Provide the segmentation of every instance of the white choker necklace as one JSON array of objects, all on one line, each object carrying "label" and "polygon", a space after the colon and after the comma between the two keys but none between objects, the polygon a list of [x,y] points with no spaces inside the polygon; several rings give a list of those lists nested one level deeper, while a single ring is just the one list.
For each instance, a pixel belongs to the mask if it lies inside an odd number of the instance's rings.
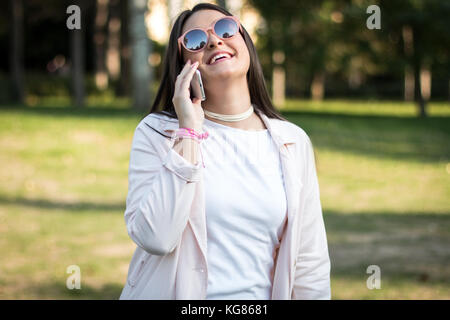
[{"label": "white choker necklace", "polygon": [[204,113],[208,116],[215,119],[228,122],[235,122],[243,120],[248,118],[254,111],[253,105],[250,105],[249,109],[243,113],[237,114],[228,115],[211,112],[204,109]]}]

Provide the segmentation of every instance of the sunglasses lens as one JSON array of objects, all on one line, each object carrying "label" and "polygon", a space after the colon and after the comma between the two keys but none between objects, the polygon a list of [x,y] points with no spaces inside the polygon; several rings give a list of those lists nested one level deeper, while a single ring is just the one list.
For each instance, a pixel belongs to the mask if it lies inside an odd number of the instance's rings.
[{"label": "sunglasses lens", "polygon": [[232,19],[226,18],[224,18],[218,21],[217,21],[214,27],[214,30],[216,34],[220,37],[224,39],[229,38],[236,34],[238,30],[238,26],[236,22]]},{"label": "sunglasses lens", "polygon": [[201,49],[206,45],[207,41],[207,36],[204,31],[200,30],[192,30],[186,34],[183,40],[185,47],[190,50],[197,50]]}]

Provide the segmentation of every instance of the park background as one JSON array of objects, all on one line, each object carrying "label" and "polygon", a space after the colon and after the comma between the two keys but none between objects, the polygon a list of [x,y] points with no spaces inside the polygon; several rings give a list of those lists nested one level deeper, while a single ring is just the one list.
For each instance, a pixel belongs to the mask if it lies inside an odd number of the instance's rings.
[{"label": "park background", "polygon": [[[284,116],[305,130],[314,144],[323,210],[331,261],[332,299],[450,299],[450,101],[450,19],[450,2],[434,0],[383,1],[379,0],[226,0],[217,2],[239,17],[254,41],[274,103]],[[198,2],[177,0],[72,0],[12,0],[0,2],[0,185],[0,299],[117,299],[125,282],[128,267],[135,245],[128,237],[123,217],[128,184],[128,165],[132,136],[139,121],[148,113],[160,81],[163,59],[171,24],[183,9],[191,8]],[[66,25],[68,7],[74,4],[81,8],[82,30],[69,30]],[[69,265],[78,265],[81,271],[81,290],[69,290],[66,286]],[[366,24],[369,5],[378,5],[381,15],[381,29],[369,29]],[[381,288],[370,290],[367,286],[369,265],[378,265],[381,271]]]}]

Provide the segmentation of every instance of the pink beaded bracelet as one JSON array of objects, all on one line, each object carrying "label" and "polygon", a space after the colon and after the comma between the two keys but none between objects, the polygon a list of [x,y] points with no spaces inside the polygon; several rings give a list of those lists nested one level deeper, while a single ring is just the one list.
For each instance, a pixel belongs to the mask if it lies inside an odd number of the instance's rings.
[{"label": "pink beaded bracelet", "polygon": [[190,128],[180,128],[176,131],[175,135],[176,137],[181,136],[191,136],[197,138],[198,140],[202,140],[206,139],[209,135],[209,134],[206,130],[205,132],[201,134],[197,132],[194,129]]},{"label": "pink beaded bracelet", "polygon": [[[200,143],[209,136],[209,134],[206,130],[204,133],[200,134],[193,129],[191,128],[178,128],[180,129],[176,130],[174,136],[175,138],[186,137],[193,139]],[[200,148],[200,152],[201,154],[203,167],[205,167],[204,163],[203,158],[201,147]]]}]

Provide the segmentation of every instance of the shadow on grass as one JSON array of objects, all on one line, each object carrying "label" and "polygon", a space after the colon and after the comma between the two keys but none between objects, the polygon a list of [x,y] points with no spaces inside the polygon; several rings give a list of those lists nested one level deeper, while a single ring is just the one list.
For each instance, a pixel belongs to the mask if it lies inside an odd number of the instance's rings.
[{"label": "shadow on grass", "polygon": [[[405,276],[400,276],[393,277],[382,273],[381,282],[381,290],[369,290],[366,286],[367,279],[370,275],[363,272],[359,275],[332,275],[331,289],[334,299],[341,297],[345,299],[406,299],[425,299],[448,299],[448,284],[440,282],[434,280],[426,281]],[[105,284],[99,288],[95,288],[82,283],[80,289],[69,290],[60,282],[46,282],[48,283],[34,284],[26,287],[26,299],[59,300],[118,300],[124,286],[117,284]]]},{"label": "shadow on grass", "polygon": [[450,214],[439,214],[389,213],[379,212],[360,214],[347,214],[325,211],[324,218],[332,267],[332,275],[339,277],[367,277],[366,270],[369,265],[376,265],[380,267],[382,274],[393,280],[406,278],[412,281],[450,284],[450,271],[447,266],[450,261]]},{"label": "shadow on grass", "polygon": [[[337,297],[347,297],[360,299],[381,298],[427,298],[441,299],[449,297],[450,287],[450,270],[448,266],[450,259],[450,214],[416,213],[374,212],[360,214],[350,214],[324,210],[324,217],[331,263],[331,276],[336,285],[332,290]],[[23,295],[32,299],[118,299],[123,288],[122,284],[108,283],[99,278],[95,280],[105,285],[97,287],[89,286],[82,281],[80,290],[68,290],[65,286],[65,280],[44,279],[38,283],[26,283],[23,288]],[[366,268],[371,265],[380,266],[383,291],[367,290],[366,282],[369,275]],[[14,283],[3,283],[3,288],[14,287]]]},{"label": "shadow on grass", "polygon": [[121,118],[125,117],[134,118],[139,117],[144,118],[147,114],[147,112],[138,112],[130,108],[126,109],[123,109],[111,107],[99,107],[91,106],[83,108],[67,107],[49,107],[43,106],[29,107],[22,105],[13,106],[9,105],[0,105],[0,110],[12,112],[16,112],[41,115],[48,115],[62,117],[74,117],[72,116],[91,118]]},{"label": "shadow on grass", "polygon": [[29,199],[21,197],[16,197],[12,198],[6,197],[0,195],[0,205],[16,205],[35,208],[43,209],[56,210],[79,211],[87,211],[112,212],[110,211],[124,212],[125,208],[125,202],[115,203],[104,203],[82,202],[66,203],[68,202],[58,202],[42,199]]},{"label": "shadow on grass", "polygon": [[118,300],[124,286],[117,284],[106,284],[98,288],[87,285],[81,281],[81,289],[67,289],[66,285],[64,281],[53,281],[36,284],[33,284],[26,287],[27,296],[29,296],[33,299],[57,299],[61,300],[70,299],[111,300]]},{"label": "shadow on grass", "polygon": [[325,149],[340,152],[347,152],[379,158],[386,158],[396,160],[409,160],[427,162],[449,161],[450,157],[450,146],[448,142],[450,138],[450,117],[430,117],[423,119],[412,117],[369,115],[353,115],[334,113],[322,113],[291,111],[287,111],[282,114],[288,119],[302,128],[311,138],[315,146]]}]

